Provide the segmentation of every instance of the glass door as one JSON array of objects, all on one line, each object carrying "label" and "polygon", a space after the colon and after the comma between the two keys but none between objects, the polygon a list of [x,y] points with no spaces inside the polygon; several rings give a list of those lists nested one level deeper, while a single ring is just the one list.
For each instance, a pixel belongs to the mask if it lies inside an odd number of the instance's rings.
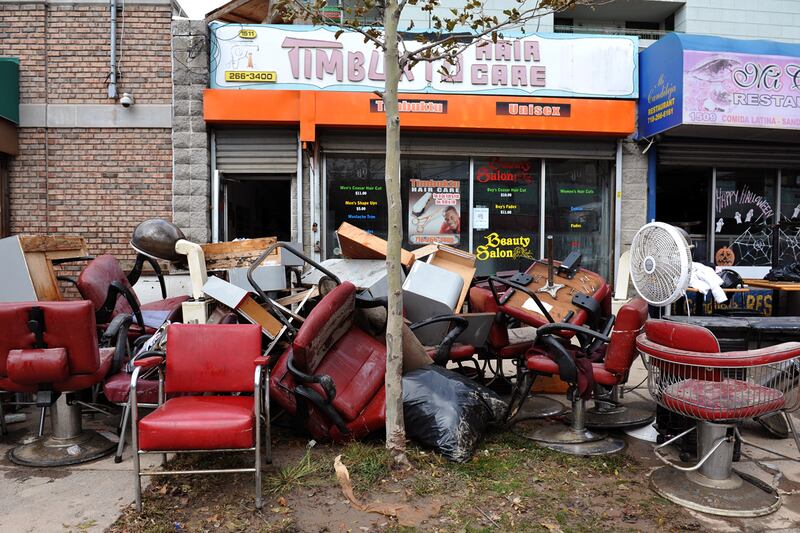
[{"label": "glass door", "polygon": [[538,257],[540,226],[540,205],[541,161],[537,159],[508,160],[495,158],[487,160],[475,160],[473,170],[473,251],[477,258],[477,275],[487,275],[506,270],[524,270]]},{"label": "glass door", "polygon": [[554,254],[556,260],[564,259],[571,251],[579,251],[582,255],[582,267],[597,273],[607,279],[610,271],[611,253],[610,239],[611,225],[611,162],[595,160],[546,160],[545,167],[546,195],[545,200],[545,234],[554,236]]}]

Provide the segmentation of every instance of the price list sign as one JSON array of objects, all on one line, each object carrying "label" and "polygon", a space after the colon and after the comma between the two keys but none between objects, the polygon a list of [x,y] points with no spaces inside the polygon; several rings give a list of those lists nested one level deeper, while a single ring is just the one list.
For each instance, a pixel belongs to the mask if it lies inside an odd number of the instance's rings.
[{"label": "price list sign", "polygon": [[333,186],[331,192],[331,206],[336,219],[335,228],[343,222],[347,222],[372,233],[385,238],[387,229],[387,218],[386,201],[384,185],[364,180],[353,180],[351,181],[337,181]]},{"label": "price list sign", "polygon": [[479,275],[486,275],[505,270],[524,270],[537,256],[538,245],[537,232],[539,225],[539,193],[541,164],[539,160],[527,159],[519,160],[492,159],[483,161],[476,161],[474,172],[473,244]]}]

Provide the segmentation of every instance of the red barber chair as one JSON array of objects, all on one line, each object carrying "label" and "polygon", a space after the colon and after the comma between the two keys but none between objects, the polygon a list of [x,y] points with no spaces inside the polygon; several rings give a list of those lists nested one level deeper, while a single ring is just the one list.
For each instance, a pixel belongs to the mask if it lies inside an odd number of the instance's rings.
[{"label": "red barber chair", "polygon": [[[168,328],[166,357],[153,356],[135,360],[131,381],[131,397],[137,398],[139,373],[145,369],[158,368],[161,382],[159,404],[155,411],[139,419],[137,402],[131,402],[131,430],[134,463],[136,510],[141,511],[141,476],[210,473],[254,472],[256,508],[262,508],[261,483],[262,425],[267,425],[264,440],[266,461],[271,462],[269,423],[269,403],[264,391],[269,359],[261,355],[261,327],[254,325],[170,324]],[[246,451],[254,453],[254,467],[220,470],[208,470],[141,472],[139,455],[199,451]],[[164,394],[211,393],[211,395],[177,396],[165,400]]]},{"label": "red barber chair", "polygon": [[293,416],[297,425],[305,428],[314,438],[341,441],[360,438],[385,426],[385,398],[384,381],[386,358],[385,345],[353,324],[356,297],[354,284],[344,281],[326,294],[307,317],[295,336],[291,346],[279,358],[270,381],[270,395],[284,409]]},{"label": "red barber chair", "polygon": [[[83,270],[76,280],[65,277],[58,278],[74,283],[83,298],[92,302],[96,313],[96,321],[102,330],[114,317],[123,314],[131,314],[134,318],[134,323],[129,331],[132,338],[144,334],[152,334],[164,319],[174,321],[180,316],[181,304],[190,298],[186,296],[167,298],[166,288],[162,273],[156,261],[142,254],[137,254],[135,266],[130,273],[125,274],[117,260],[112,255],[102,255],[92,260]],[[132,287],[139,279],[144,261],[149,262],[157,274],[161,288],[162,300],[141,304]],[[145,318],[151,312],[157,316],[154,323],[147,324]]]},{"label": "red barber chair", "polygon": [[[624,441],[607,436],[604,432],[587,430],[585,400],[593,394],[595,384],[611,387],[619,384],[625,380],[631,365],[637,355],[635,340],[648,317],[648,306],[642,298],[636,298],[622,306],[618,314],[610,338],[586,328],[566,323],[548,324],[539,328],[536,345],[525,358],[526,378],[532,381],[538,375],[558,375],[570,385],[567,394],[572,404],[571,422],[569,426],[558,424],[541,425],[531,428],[528,420],[520,420],[517,424],[517,432],[552,449],[575,455],[601,455],[615,453],[624,449]],[[583,352],[566,343],[562,336],[565,330],[608,343],[603,362],[592,363]]]},{"label": "red barber chair", "polygon": [[[778,509],[781,504],[781,496],[768,484],[732,468],[735,437],[740,437],[735,425],[741,420],[778,412],[791,412],[800,407],[798,389],[800,353],[800,343],[790,342],[756,350],[720,353],[719,343],[711,331],[699,326],[659,320],[648,321],[636,344],[648,361],[648,387],[653,398],[665,409],[696,420],[696,426],[655,448],[657,457],[667,465],[652,472],[650,482],[652,489],[663,497],[685,507],[706,513],[724,516],[749,517],[766,515]],[[672,462],[661,453],[662,448],[696,429],[698,463],[692,466],[684,466]]]},{"label": "red barber chair", "polygon": [[0,390],[12,392],[36,394],[36,402],[41,408],[51,406],[52,434],[11,450],[9,459],[18,464],[33,466],[58,466],[85,462],[104,456],[114,448],[115,444],[98,433],[81,429],[81,403],[76,400],[74,392],[93,387],[104,379],[112,365],[115,354],[115,348],[99,349],[94,310],[91,302],[84,301],[0,303]]}]

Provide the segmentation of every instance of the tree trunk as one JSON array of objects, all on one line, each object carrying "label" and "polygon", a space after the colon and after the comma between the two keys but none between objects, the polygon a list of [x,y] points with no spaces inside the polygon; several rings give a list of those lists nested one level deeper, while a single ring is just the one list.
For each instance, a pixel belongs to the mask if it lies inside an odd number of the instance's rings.
[{"label": "tree trunk", "polygon": [[400,119],[398,109],[398,87],[401,74],[397,36],[397,28],[400,15],[397,0],[386,0],[384,13],[385,49],[384,53],[385,89],[383,97],[386,116],[386,140],[385,179],[388,208],[388,246],[386,262],[388,274],[388,311],[386,337],[387,356],[385,381],[386,393],[386,447],[397,464],[408,465],[405,450],[406,445],[402,398],[402,340],[403,308],[401,282],[401,245],[403,236],[400,176]]}]

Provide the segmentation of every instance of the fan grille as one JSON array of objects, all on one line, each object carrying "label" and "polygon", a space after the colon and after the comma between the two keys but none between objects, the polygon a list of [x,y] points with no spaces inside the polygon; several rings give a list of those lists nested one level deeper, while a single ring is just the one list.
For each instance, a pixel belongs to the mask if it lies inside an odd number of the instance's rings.
[{"label": "fan grille", "polygon": [[676,228],[662,223],[655,222],[646,225],[640,229],[634,237],[631,248],[631,278],[638,293],[652,305],[661,306],[669,305],[682,296],[688,286],[690,274],[690,266],[688,244]]}]

